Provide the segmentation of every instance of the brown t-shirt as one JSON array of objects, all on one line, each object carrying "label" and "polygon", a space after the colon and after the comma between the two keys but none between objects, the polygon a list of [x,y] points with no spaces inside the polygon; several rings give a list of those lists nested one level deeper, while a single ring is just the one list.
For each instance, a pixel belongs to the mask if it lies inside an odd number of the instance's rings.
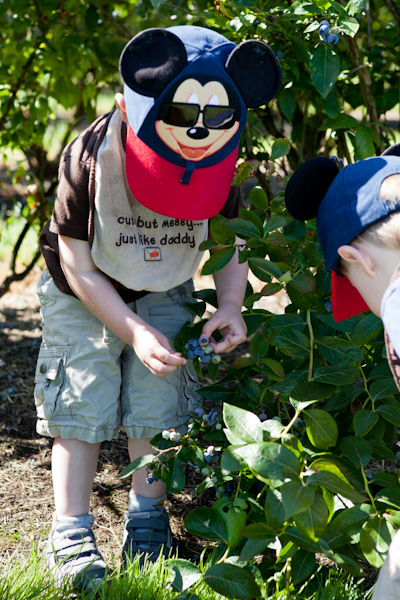
[{"label": "brown t-shirt", "polygon": [[[91,246],[93,241],[94,221],[94,187],[97,151],[105,135],[113,111],[99,118],[77,138],[66,147],[61,160],[59,170],[59,181],[54,209],[50,220],[44,227],[40,237],[40,246],[48,269],[56,285],[61,291],[70,295],[74,295],[60,266],[58,243],[58,234],[76,239],[88,241]],[[242,194],[240,188],[232,187],[221,214],[227,218],[233,218],[238,215],[239,207],[243,206]],[[135,300],[146,294],[146,291],[136,291],[128,289],[118,282],[112,280],[121,297],[127,302]],[[126,136],[126,124],[121,126],[121,137],[125,148]]]}]

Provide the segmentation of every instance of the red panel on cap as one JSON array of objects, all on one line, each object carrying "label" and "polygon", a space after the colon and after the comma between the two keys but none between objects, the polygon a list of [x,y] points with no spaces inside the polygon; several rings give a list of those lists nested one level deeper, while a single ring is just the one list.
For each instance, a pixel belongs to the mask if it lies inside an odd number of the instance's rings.
[{"label": "red panel on cap", "polygon": [[371,310],[355,287],[352,285],[347,277],[338,275],[332,270],[331,277],[332,308],[334,319],[339,322],[366,311],[370,311]]},{"label": "red panel on cap", "polygon": [[218,214],[223,207],[229,194],[237,158],[238,148],[226,158],[213,166],[195,169],[191,176],[189,185],[180,184],[185,169],[162,158],[138,138],[129,126],[126,147],[126,170],[128,182],[131,190],[136,199],[144,206],[157,213],[168,217],[186,220],[202,220],[210,218]]}]

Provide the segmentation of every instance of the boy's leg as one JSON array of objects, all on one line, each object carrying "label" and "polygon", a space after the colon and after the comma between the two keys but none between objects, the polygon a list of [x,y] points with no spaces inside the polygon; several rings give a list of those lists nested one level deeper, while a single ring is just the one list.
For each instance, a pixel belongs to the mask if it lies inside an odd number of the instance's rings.
[{"label": "boy's leg", "polygon": [[100,443],[89,443],[76,439],[64,439],[60,437],[54,439],[52,457],[52,470],[55,505],[56,510],[47,550],[48,564],[53,571],[56,585],[61,586],[67,578],[75,587],[91,589],[105,578],[106,570],[106,564],[97,548],[92,528],[94,518],[89,513],[90,497],[97,466]]},{"label": "boy's leg", "polygon": [[77,516],[89,514],[90,497],[97,466],[100,443],[89,443],[76,439],[63,439],[59,437],[54,440],[52,455],[52,470],[55,506],[55,510],[58,518],[65,516]]},{"label": "boy's leg", "polygon": [[[149,484],[147,480],[147,469],[144,467],[135,472],[132,477],[132,486],[129,493],[128,510],[125,516],[125,524],[123,546],[123,561],[134,558],[136,554],[141,553],[141,564],[144,563],[145,553],[150,561],[155,561],[161,552],[168,558],[172,545],[172,536],[167,513],[163,505],[166,498],[165,484],[160,480],[155,480]],[[129,437],[128,445],[130,460],[132,461],[144,455],[154,453],[154,448],[150,443],[150,438],[135,439]]]}]

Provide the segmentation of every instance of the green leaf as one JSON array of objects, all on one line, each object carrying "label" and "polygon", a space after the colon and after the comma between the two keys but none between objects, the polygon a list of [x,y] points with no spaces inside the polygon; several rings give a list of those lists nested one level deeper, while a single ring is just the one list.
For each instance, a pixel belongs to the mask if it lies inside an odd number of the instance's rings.
[{"label": "green leaf", "polygon": [[277,278],[281,277],[281,271],[276,264],[266,259],[254,257],[249,257],[248,262],[249,266],[254,275],[263,281],[269,281],[271,276]]},{"label": "green leaf", "polygon": [[273,479],[283,480],[287,477],[293,478],[297,478],[301,469],[300,463],[294,453],[283,445],[272,442],[262,442],[264,443],[249,444],[237,449],[236,453],[243,458],[252,470],[259,475],[268,480]]},{"label": "green leaf", "polygon": [[223,415],[224,421],[228,429],[238,438],[244,442],[254,443],[255,442],[263,442],[263,431],[260,420],[257,416],[250,412],[235,406],[230,405],[225,403],[223,407]]},{"label": "green leaf", "polygon": [[373,382],[370,387],[369,390],[372,397],[375,401],[387,398],[398,393],[398,390],[393,377],[387,377]]},{"label": "green leaf", "polygon": [[261,596],[260,590],[252,574],[247,570],[228,563],[221,563],[214,565],[207,570],[204,575],[204,581],[215,591],[228,598],[236,600],[251,600]]},{"label": "green leaf", "polygon": [[242,539],[243,535],[243,530],[246,524],[247,516],[247,512],[235,506],[232,506],[227,512],[224,520],[227,531],[228,543],[230,548],[234,548],[239,544]]},{"label": "green leaf", "polygon": [[280,490],[282,495],[282,501],[284,506],[286,521],[294,515],[300,512],[304,511],[310,507],[314,500],[315,492],[311,487],[306,486],[299,481],[291,481],[281,486]]},{"label": "green leaf", "polygon": [[188,512],[184,520],[185,526],[190,533],[211,540],[227,543],[227,534],[225,525],[219,514],[210,507],[200,507]]},{"label": "green leaf", "polygon": [[315,494],[314,500],[308,509],[295,515],[294,520],[297,528],[303,536],[311,541],[317,541],[323,534],[327,526],[329,517],[329,512],[326,504],[323,499],[319,494]]},{"label": "green leaf", "polygon": [[[200,569],[193,563],[187,560],[179,559],[168,559],[165,563],[166,567],[174,571],[175,575],[179,575],[172,584],[175,590],[176,591],[181,592],[189,588],[197,582],[202,576]],[[177,579],[181,585],[174,585]]]},{"label": "green leaf", "polygon": [[226,226],[228,219],[219,214],[211,219],[210,224],[210,231],[212,238],[214,238],[217,243],[221,245],[228,245],[233,244],[235,240],[235,236],[233,232],[228,228]]},{"label": "green leaf", "polygon": [[213,274],[220,270],[227,265],[235,254],[236,250],[234,247],[227,247],[213,253],[203,266],[201,273],[204,276]]},{"label": "green leaf", "polygon": [[394,536],[395,532],[391,524],[385,519],[377,516],[373,516],[363,524],[360,537],[360,545],[362,553],[368,562],[376,568],[380,568],[382,565],[387,555],[390,543]]},{"label": "green leaf", "polygon": [[356,437],[352,436],[347,436],[340,444],[340,448],[344,455],[355,465],[360,468],[365,468],[369,462],[372,456],[372,447],[370,443],[363,438]]},{"label": "green leaf", "polygon": [[357,367],[350,366],[348,367],[341,367],[340,370],[336,366],[332,366],[320,367],[315,370],[313,377],[313,381],[335,385],[347,385],[351,384],[355,382],[359,375],[359,371]]},{"label": "green leaf", "polygon": [[356,143],[356,147],[359,153],[361,160],[375,155],[376,151],[373,139],[373,133],[368,127],[364,126],[359,126],[356,131],[355,141]]},{"label": "green leaf", "polygon": [[353,330],[351,334],[351,339],[353,343],[360,346],[367,344],[377,338],[377,337],[382,331],[383,329],[382,320],[372,313],[370,313],[362,317]]},{"label": "green leaf", "polygon": [[358,492],[347,482],[333,473],[328,471],[318,471],[307,477],[307,485],[319,485],[329,490],[334,494],[338,494],[349,499],[354,503],[362,503],[367,501],[367,498]]},{"label": "green leaf", "polygon": [[250,201],[253,206],[261,210],[266,210],[269,204],[268,197],[265,191],[260,186],[256,186],[250,191],[249,196]]},{"label": "green leaf", "polygon": [[175,457],[168,460],[166,464],[167,468],[167,472],[166,476],[165,481],[166,488],[169,493],[176,493],[180,492],[183,488],[185,484],[185,474],[183,468],[182,461]]},{"label": "green leaf", "polygon": [[258,522],[256,523],[252,523],[243,529],[243,534],[245,537],[254,541],[264,541],[268,538],[269,542],[275,540],[275,534],[274,529],[262,522]]},{"label": "green leaf", "polygon": [[290,150],[290,146],[289,141],[285,138],[277,138],[274,142],[271,151],[271,159],[272,161],[277,160],[277,159],[287,155],[288,154]]},{"label": "green leaf", "polygon": [[400,406],[396,405],[389,404],[385,404],[378,407],[376,410],[385,420],[397,426],[400,426]]},{"label": "green leaf", "polygon": [[345,130],[353,129],[359,126],[359,121],[355,118],[345,113],[342,113],[332,118],[325,120],[323,124],[319,129],[326,131],[327,129],[331,129],[335,131],[344,129]]},{"label": "green leaf", "polygon": [[316,287],[316,281],[312,274],[308,271],[305,271],[298,274],[292,278],[288,284],[288,288],[292,288],[301,293],[304,294],[314,291]]},{"label": "green leaf", "polygon": [[292,581],[294,586],[298,586],[301,582],[309,578],[316,568],[317,564],[316,565],[315,553],[309,552],[298,551],[292,558],[291,567]]},{"label": "green leaf", "polygon": [[265,508],[264,506],[265,515],[268,525],[273,529],[280,529],[283,525],[286,519],[285,511],[282,499],[282,495],[280,489],[277,489],[269,487],[266,495]]},{"label": "green leaf", "polygon": [[379,415],[375,412],[368,409],[361,409],[354,415],[353,422],[355,433],[357,437],[362,437],[375,426],[379,419]]},{"label": "green leaf", "polygon": [[258,540],[248,539],[243,546],[240,552],[239,560],[247,562],[257,555],[262,554],[265,549],[275,540],[275,535],[263,540]]},{"label": "green leaf", "polygon": [[290,122],[293,117],[296,107],[296,97],[294,91],[290,89],[282,88],[277,97],[278,107],[285,117]]},{"label": "green leaf", "polygon": [[[264,335],[259,332],[257,332],[253,337],[250,343],[250,351],[255,360],[258,361],[265,356],[268,350],[269,344],[267,339]],[[280,366],[279,363],[276,364]]]},{"label": "green leaf", "polygon": [[313,381],[309,381],[296,386],[290,394],[292,401],[293,399],[298,402],[292,402],[292,405],[299,410],[303,410],[308,405],[331,397],[335,392],[335,387]]},{"label": "green leaf", "polygon": [[325,450],[332,446],[336,445],[338,434],[338,430],[337,425],[333,417],[326,411],[319,409],[309,409],[303,413],[306,426],[306,432],[311,443],[317,448]]},{"label": "green leaf", "polygon": [[133,461],[124,469],[119,477],[121,479],[129,476],[141,468],[153,462],[155,456],[155,452],[154,454],[149,454],[139,457]]},{"label": "green leaf", "polygon": [[314,85],[323,98],[326,98],[336,82],[340,72],[340,59],[332,49],[325,44],[319,45],[312,58],[310,63],[311,69],[311,78]]},{"label": "green leaf", "polygon": [[276,331],[271,337],[270,343],[277,347],[282,352],[288,355],[292,358],[305,358],[309,356],[310,348],[309,340],[306,335],[294,328],[289,326],[287,327],[283,327]]},{"label": "green leaf", "polygon": [[[242,446],[232,444],[232,439],[228,439],[232,445],[225,449],[222,454],[221,459],[221,468],[225,469],[229,471],[240,471],[246,467],[246,463],[240,456],[236,454],[235,450]],[[226,435],[230,432],[226,431]]]},{"label": "green leaf", "polygon": [[226,225],[230,229],[240,236],[256,238],[257,239],[261,239],[262,232],[252,221],[241,218],[235,218],[228,221]]},{"label": "green leaf", "polygon": [[362,348],[347,340],[334,337],[323,337],[318,340],[316,340],[317,346],[322,355],[327,361],[333,365],[352,364],[358,363],[362,360],[363,356]]}]

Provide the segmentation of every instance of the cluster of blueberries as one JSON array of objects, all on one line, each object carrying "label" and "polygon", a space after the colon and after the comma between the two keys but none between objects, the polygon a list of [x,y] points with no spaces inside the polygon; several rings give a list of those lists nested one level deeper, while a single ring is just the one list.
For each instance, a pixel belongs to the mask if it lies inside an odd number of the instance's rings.
[{"label": "cluster of blueberries", "polygon": [[335,33],[332,33],[329,26],[329,22],[327,20],[323,20],[320,24],[319,29],[319,33],[321,37],[321,38],[326,44],[331,45],[337,44],[339,40],[339,36]]},{"label": "cluster of blueberries", "polygon": [[194,359],[198,358],[202,364],[207,364],[211,363],[218,364],[221,360],[220,355],[214,353],[214,351],[210,343],[211,339],[206,336],[202,334],[198,339],[193,338],[188,340],[187,344],[185,345],[186,353],[186,358],[190,359]]}]

